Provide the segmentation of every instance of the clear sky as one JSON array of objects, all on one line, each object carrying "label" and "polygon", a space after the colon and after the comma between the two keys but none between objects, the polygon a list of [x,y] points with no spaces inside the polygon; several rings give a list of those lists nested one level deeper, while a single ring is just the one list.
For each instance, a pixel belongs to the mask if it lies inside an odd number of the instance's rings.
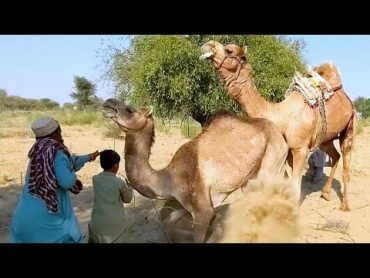
[{"label": "clear sky", "polygon": [[[116,38],[110,35],[0,35],[0,88],[6,90],[9,95],[15,95],[30,98],[49,98],[61,104],[72,101],[69,95],[74,89],[73,77],[76,75],[85,77],[97,85],[97,95],[103,99],[113,96],[113,90],[110,84],[100,78],[103,73],[102,61],[97,52],[102,49],[108,40],[113,42]],[[298,35],[293,37],[303,38],[307,45],[303,53],[307,62],[312,65],[317,65],[328,60],[334,62],[338,67],[342,75],[343,87],[353,100],[360,95],[370,99],[370,35]]]},{"label": "clear sky", "polygon": [[114,36],[102,35],[0,35],[0,88],[5,89],[9,95],[14,95],[29,98],[49,98],[62,104],[66,102],[73,102],[70,96],[71,92],[75,91],[74,84],[74,76],[81,76],[86,78],[97,85],[97,93],[98,97],[105,98],[113,96],[113,88],[107,81],[101,80],[103,72],[102,60],[98,53],[108,41],[112,43],[115,39]]}]

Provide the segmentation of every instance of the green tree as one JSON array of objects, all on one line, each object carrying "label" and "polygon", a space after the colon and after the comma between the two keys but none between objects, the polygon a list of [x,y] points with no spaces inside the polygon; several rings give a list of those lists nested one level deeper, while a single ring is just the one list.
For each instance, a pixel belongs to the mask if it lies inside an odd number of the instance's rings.
[{"label": "green tree", "polygon": [[86,106],[93,104],[96,98],[96,85],[91,82],[84,77],[74,76],[74,80],[75,88],[76,91],[71,93],[70,96],[76,101],[78,105],[83,107],[86,108]]},{"label": "green tree", "polygon": [[63,109],[67,109],[71,110],[74,109],[75,105],[76,104],[66,102],[66,103],[63,104]]},{"label": "green tree", "polygon": [[59,103],[48,98],[42,98],[41,100],[40,98],[41,105],[42,105],[44,109],[53,109],[59,107]]},{"label": "green tree", "polygon": [[370,98],[358,97],[355,100],[355,106],[357,111],[360,112],[363,118],[367,118],[370,117]]},{"label": "green tree", "polygon": [[170,35],[143,35],[133,37],[128,48],[119,52],[115,51],[111,66],[110,76],[116,86],[116,94],[122,98],[141,105],[153,105],[157,116],[170,119],[176,116],[185,117],[190,116],[200,123],[204,123],[212,113],[221,108],[240,113],[239,107],[227,96],[213,67],[208,62],[200,61],[199,57],[201,53],[200,46],[208,40],[213,39],[225,44],[231,43],[248,46],[247,60],[251,63],[259,90],[266,99],[274,101],[282,100],[296,70],[303,70],[304,64],[301,54],[304,44],[299,41],[291,41],[282,36],[250,35],[243,36],[239,35],[228,36],[192,35],[188,36]]}]

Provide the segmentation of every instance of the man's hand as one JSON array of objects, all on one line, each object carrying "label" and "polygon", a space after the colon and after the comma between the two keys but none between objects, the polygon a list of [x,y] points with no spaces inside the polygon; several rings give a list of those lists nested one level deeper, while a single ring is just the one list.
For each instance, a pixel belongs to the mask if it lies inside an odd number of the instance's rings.
[{"label": "man's hand", "polygon": [[78,194],[83,188],[83,186],[82,182],[78,179],[77,178],[75,185],[73,185],[73,187],[68,191],[70,191],[75,194]]},{"label": "man's hand", "polygon": [[94,161],[100,154],[100,153],[98,150],[96,151],[95,152],[90,154],[90,161]]}]

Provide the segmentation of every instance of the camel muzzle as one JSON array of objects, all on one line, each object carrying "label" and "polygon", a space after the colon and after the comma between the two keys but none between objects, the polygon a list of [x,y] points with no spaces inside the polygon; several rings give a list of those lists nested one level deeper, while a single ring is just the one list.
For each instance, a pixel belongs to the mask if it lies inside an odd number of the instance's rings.
[{"label": "camel muzzle", "polygon": [[116,106],[115,102],[114,102],[109,99],[110,100],[106,100],[102,106],[102,112],[104,117],[110,118],[117,117],[117,116],[119,113],[118,108]]},{"label": "camel muzzle", "polygon": [[206,52],[200,56],[199,59],[201,60],[205,60],[210,58],[215,54],[212,52]]}]

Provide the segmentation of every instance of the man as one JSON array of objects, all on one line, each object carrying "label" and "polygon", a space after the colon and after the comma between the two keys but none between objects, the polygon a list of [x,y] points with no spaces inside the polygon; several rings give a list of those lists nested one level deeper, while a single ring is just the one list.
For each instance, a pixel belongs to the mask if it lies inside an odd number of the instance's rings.
[{"label": "man", "polygon": [[13,243],[76,243],[81,242],[85,238],[82,234],[70,200],[69,191],[75,194],[79,193],[82,188],[82,184],[77,178],[75,173],[84,166],[87,162],[95,160],[99,153],[98,151],[87,155],[76,156],[70,154],[63,141],[61,128],[58,122],[50,117],[41,117],[32,124],[31,128],[35,135],[36,141],[28,153],[29,161],[22,194],[13,216],[10,229],[10,241]]}]

